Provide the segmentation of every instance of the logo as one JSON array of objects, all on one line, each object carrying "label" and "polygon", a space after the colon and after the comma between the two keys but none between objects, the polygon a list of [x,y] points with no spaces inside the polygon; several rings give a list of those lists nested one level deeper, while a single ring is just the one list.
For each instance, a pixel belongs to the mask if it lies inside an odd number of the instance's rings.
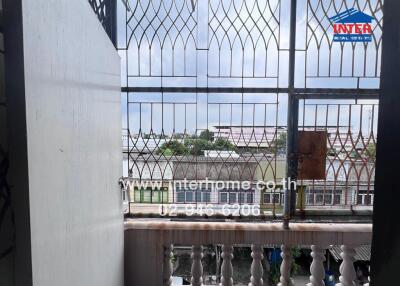
[{"label": "logo", "polygon": [[372,42],[372,30],[371,23],[374,18],[368,15],[353,8],[351,8],[329,19],[334,22],[333,25],[334,34],[333,41],[336,42]]}]

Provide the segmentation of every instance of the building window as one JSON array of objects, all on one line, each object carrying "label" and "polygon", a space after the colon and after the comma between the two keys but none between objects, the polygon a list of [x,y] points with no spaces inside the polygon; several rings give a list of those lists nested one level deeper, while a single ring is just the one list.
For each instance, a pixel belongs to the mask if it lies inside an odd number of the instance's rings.
[{"label": "building window", "polygon": [[220,202],[223,203],[227,203],[228,201],[228,194],[226,193],[220,193]]},{"label": "building window", "polygon": [[324,194],[322,193],[319,193],[315,194],[315,204],[318,205],[323,205],[324,201]]},{"label": "building window", "polygon": [[281,197],[279,193],[274,193],[276,194],[270,193],[264,193],[264,204],[280,204],[281,200]]},{"label": "building window", "polygon": [[211,202],[211,194],[210,190],[204,189],[206,190],[197,190],[195,191],[182,189],[178,189],[176,190],[177,198],[177,202],[180,203],[188,203],[199,202],[197,203],[204,202]]},{"label": "building window", "polygon": [[278,194],[274,194],[273,196],[274,200],[273,203],[276,204],[280,204],[281,202],[281,196],[278,192]]},{"label": "building window", "polygon": [[243,191],[245,192],[240,192],[239,195],[239,203],[242,204],[253,204],[253,198],[254,194],[251,192],[247,192]]},{"label": "building window", "polygon": [[254,202],[253,198],[253,194],[252,193],[248,193],[246,197],[247,197],[246,203],[247,202],[249,204],[253,204]]},{"label": "building window", "polygon": [[371,190],[359,190],[357,194],[357,204],[360,205],[372,205],[373,203],[373,194]]},{"label": "building window", "polygon": [[306,196],[306,204],[309,205],[314,205],[314,194],[310,193],[309,192]]},{"label": "building window", "polygon": [[211,201],[211,193],[209,191],[205,191],[202,193],[203,199],[202,201],[206,203],[212,202]]},{"label": "building window", "polygon": [[341,204],[342,190],[324,190],[320,189],[322,190],[311,190],[307,193],[306,198],[306,204],[309,205],[337,205]]},{"label": "building window", "polygon": [[192,191],[187,191],[185,192],[186,196],[186,202],[191,203],[189,202],[194,202],[194,195]]},{"label": "building window", "polygon": [[264,193],[263,196],[263,203],[266,204],[271,204],[271,194],[268,193]]},{"label": "building window", "polygon": [[202,191],[201,190],[197,190],[196,193],[196,202],[202,202]]},{"label": "building window", "polygon": [[231,193],[229,193],[229,202],[230,204],[234,204],[237,203],[237,193],[235,192]]},{"label": "building window", "polygon": [[324,200],[326,205],[332,205],[333,203],[333,198],[332,194],[325,194],[324,196]]},{"label": "building window", "polygon": [[335,190],[334,193],[334,204],[336,205],[340,205],[341,203],[342,194],[342,190]]},{"label": "building window", "polygon": [[185,201],[185,192],[183,191],[177,191],[177,202],[180,203],[184,203]]},{"label": "building window", "polygon": [[247,194],[243,193],[239,193],[239,202],[240,204],[245,203],[245,195]]},{"label": "building window", "polygon": [[141,189],[142,194],[142,198],[141,202],[144,203],[151,203],[152,201],[152,192],[151,188],[147,188],[149,189]]}]

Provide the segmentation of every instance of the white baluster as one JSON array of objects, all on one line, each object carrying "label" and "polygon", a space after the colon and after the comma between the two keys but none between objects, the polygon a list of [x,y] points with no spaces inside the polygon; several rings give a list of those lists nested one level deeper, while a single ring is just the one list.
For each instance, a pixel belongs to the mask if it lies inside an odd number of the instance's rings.
[{"label": "white baluster", "polygon": [[221,268],[221,281],[220,285],[223,286],[232,286],[233,284],[233,277],[232,279],[233,273],[233,269],[231,260],[233,259],[233,247],[230,245],[223,245],[222,248],[222,254],[221,256],[223,260]]},{"label": "white baluster", "polygon": [[355,284],[354,280],[356,279],[356,272],[354,267],[354,263],[355,259],[354,257],[356,253],[355,249],[352,247],[344,245],[343,244],[341,248],[342,250],[341,256],[343,260],[340,266],[340,273],[341,275],[339,279],[340,283],[336,284],[338,286],[354,286]]},{"label": "white baluster", "polygon": [[280,282],[277,286],[292,286],[293,284],[290,277],[291,265],[291,248],[287,246],[283,245],[281,247],[282,253],[281,251],[281,256],[283,260],[280,267],[281,276],[280,277]]},{"label": "white baluster", "polygon": [[201,245],[193,245],[192,248],[192,252],[191,256],[192,260],[191,274],[192,276],[191,281],[191,285],[194,286],[202,286],[203,284],[203,277],[202,279],[203,273],[203,268],[201,260],[203,256],[203,249]]},{"label": "white baluster", "polygon": [[263,269],[261,261],[263,258],[263,249],[261,245],[252,245],[251,247],[252,251],[251,255],[253,259],[251,266],[251,281],[248,286],[262,286],[263,284],[263,278],[262,280],[263,274]]},{"label": "white baluster", "polygon": [[169,244],[168,244],[164,246],[164,254],[163,273],[163,285],[166,286],[171,286],[172,284],[172,278],[171,278],[173,270],[173,267],[171,259],[172,259],[173,255],[172,250],[173,252],[173,245]]},{"label": "white baluster", "polygon": [[310,277],[310,283],[306,285],[309,286],[325,286],[324,280],[325,276],[325,269],[323,263],[325,260],[325,252],[326,252],[325,248],[315,245],[311,245],[311,251],[312,249],[311,255],[313,259],[310,269],[311,276]]}]

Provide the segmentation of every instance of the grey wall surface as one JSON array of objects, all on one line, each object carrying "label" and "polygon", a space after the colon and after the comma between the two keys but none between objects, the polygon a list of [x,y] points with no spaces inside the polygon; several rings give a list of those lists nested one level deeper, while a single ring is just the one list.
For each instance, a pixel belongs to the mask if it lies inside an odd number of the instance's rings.
[{"label": "grey wall surface", "polygon": [[[23,58],[23,75],[12,71],[10,87],[7,91],[14,92],[15,96],[11,101],[12,118],[21,133],[25,125],[19,122],[26,110],[26,141],[23,133],[17,141],[18,133],[10,133],[15,145],[11,148],[11,159],[15,159],[12,178],[16,191],[16,202],[21,212],[28,208],[30,224],[23,233],[20,228],[27,216],[17,218],[17,265],[24,259],[20,250],[28,240],[20,241],[24,233],[30,233],[31,275],[27,274],[24,281],[17,277],[17,285],[52,286],[123,286],[123,220],[121,195],[117,181],[122,174],[121,161],[120,61],[117,53],[87,1],[77,0],[22,0],[12,2],[7,0],[10,8],[20,10],[22,18]],[[24,152],[24,140],[27,153],[27,175],[23,171],[23,166],[15,167],[22,161],[20,154]],[[28,198],[29,208],[19,202]],[[27,186],[20,182],[27,179]],[[15,276],[23,276],[23,270]]]},{"label": "grey wall surface", "polygon": [[150,286],[163,285],[163,270],[164,248],[162,241],[162,236],[155,236],[150,231],[144,230],[125,230],[125,286]]}]

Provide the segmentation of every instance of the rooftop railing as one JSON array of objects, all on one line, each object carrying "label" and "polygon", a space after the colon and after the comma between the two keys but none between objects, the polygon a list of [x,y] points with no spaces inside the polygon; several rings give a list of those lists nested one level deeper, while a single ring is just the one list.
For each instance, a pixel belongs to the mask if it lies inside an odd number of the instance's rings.
[{"label": "rooftop railing", "polygon": [[279,286],[293,285],[291,274],[292,257],[291,252],[291,247],[311,248],[310,282],[311,286],[324,286],[326,264],[324,265],[327,250],[332,245],[340,246],[342,260],[338,276],[334,278],[341,286],[354,286],[357,278],[354,264],[357,247],[371,244],[371,238],[372,224],[349,224],[291,223],[289,231],[283,228],[281,223],[246,223],[224,222],[187,222],[130,220],[125,222],[125,276],[126,285],[172,285],[173,266],[172,266],[174,246],[191,246],[191,285],[207,285],[202,262],[204,245],[219,245],[221,250],[222,263],[218,281],[223,285],[234,285],[232,263],[234,247],[245,246],[251,246],[251,251],[252,262],[249,271],[251,277],[248,282],[250,286],[263,285],[263,279],[267,279],[269,273],[264,273],[269,268],[265,266],[264,249],[280,245],[281,255]]}]

